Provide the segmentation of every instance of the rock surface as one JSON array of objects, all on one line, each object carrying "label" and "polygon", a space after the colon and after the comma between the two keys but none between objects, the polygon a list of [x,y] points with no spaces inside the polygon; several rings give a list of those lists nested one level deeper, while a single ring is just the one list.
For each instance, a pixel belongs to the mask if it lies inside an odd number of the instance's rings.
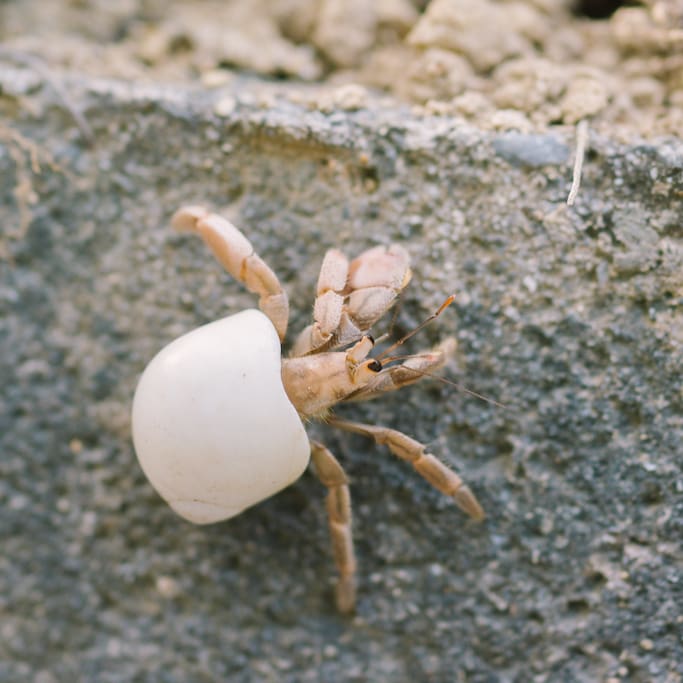
[{"label": "rock surface", "polygon": [[[683,368],[683,146],[676,140],[621,145],[592,135],[576,206],[564,206],[571,179],[572,128],[539,135],[481,131],[453,117],[421,117],[371,99],[357,110],[322,113],[268,92],[265,85],[237,78],[225,89],[210,92],[77,78],[59,79],[71,106],[85,115],[95,141],[88,147],[53,87],[29,69],[2,70],[2,259],[0,263],[0,539],[0,681],[55,681],[681,681],[683,578],[682,374]],[[147,484],[131,450],[129,404],[139,373],[162,344],[199,324],[254,304],[251,296],[223,273],[200,242],[171,233],[167,220],[179,204],[203,203],[231,217],[285,282],[292,300],[292,333],[308,323],[318,266],[328,246],[353,254],[376,243],[401,242],[412,254],[415,272],[395,325],[398,335],[426,317],[453,291],[458,303],[410,344],[411,350],[455,334],[460,354],[448,377],[506,406],[501,408],[430,380],[376,402],[343,409],[345,416],[404,429],[464,474],[486,508],[488,520],[477,526],[392,456],[361,439],[311,426],[343,462],[352,480],[360,585],[357,617],[345,621],[331,607],[332,568],[321,485],[309,474],[278,496],[226,524],[195,528],[176,517]]]}]

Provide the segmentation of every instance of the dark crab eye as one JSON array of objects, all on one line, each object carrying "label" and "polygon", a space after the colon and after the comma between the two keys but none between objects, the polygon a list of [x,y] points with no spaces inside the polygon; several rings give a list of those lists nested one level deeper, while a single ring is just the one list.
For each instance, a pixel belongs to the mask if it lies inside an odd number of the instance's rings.
[{"label": "dark crab eye", "polygon": [[370,361],[367,366],[368,369],[374,372],[379,372],[382,370],[382,366],[381,362],[375,359],[375,360]]}]

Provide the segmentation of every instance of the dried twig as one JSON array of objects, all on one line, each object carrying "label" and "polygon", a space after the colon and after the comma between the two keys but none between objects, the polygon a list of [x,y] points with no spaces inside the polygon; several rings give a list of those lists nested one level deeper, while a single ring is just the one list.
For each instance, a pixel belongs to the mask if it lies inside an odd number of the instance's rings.
[{"label": "dried twig", "polygon": [[568,206],[573,206],[580,187],[582,170],[584,159],[585,150],[588,138],[588,124],[587,120],[583,119],[576,125],[576,150],[573,171],[572,184],[566,202]]}]

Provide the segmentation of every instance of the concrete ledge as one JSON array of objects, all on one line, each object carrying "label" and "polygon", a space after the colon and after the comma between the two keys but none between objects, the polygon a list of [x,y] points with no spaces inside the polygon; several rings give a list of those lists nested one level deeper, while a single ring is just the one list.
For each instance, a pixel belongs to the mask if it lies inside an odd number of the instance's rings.
[{"label": "concrete ledge", "polygon": [[[575,207],[564,206],[571,179],[572,130],[533,136],[484,132],[449,118],[417,118],[378,99],[362,110],[321,112],[298,104],[277,85],[240,79],[221,92],[63,77],[57,82],[93,131],[90,147],[53,86],[31,71],[3,69],[0,80],[3,259],[0,263],[0,371],[3,409],[0,413],[0,615],[0,680],[454,681],[674,680],[683,675],[680,637],[682,442],[683,145],[677,140],[624,144],[592,137]],[[398,317],[397,332],[408,330],[454,291],[458,302],[410,348],[455,334],[460,350],[450,378],[507,406],[505,410],[429,380],[380,402],[344,409],[344,415],[399,428],[420,439],[467,478],[489,513],[484,525],[473,525],[402,463],[362,440],[316,426],[311,429],[339,456],[352,478],[360,584],[359,613],[351,622],[334,615],[331,598],[332,569],[321,486],[308,474],[287,491],[225,525],[195,528],[176,518],[147,485],[131,450],[128,419],[131,394],[143,365],[163,343],[198,324],[253,305],[253,298],[221,272],[199,241],[172,234],[167,219],[181,203],[202,203],[226,214],[241,227],[287,285],[293,307],[292,332],[307,324],[318,268],[325,250],[333,245],[352,255],[373,244],[398,241],[411,251],[415,273]]]}]

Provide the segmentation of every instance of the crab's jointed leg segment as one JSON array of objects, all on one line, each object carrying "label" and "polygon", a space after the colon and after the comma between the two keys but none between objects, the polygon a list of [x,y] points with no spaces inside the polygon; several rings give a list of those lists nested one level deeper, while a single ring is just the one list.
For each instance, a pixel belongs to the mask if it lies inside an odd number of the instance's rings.
[{"label": "crab's jointed leg segment", "polygon": [[367,250],[354,259],[350,264],[346,290],[347,295],[339,327],[334,336],[337,344],[343,345],[364,334],[380,319],[393,304],[396,298],[407,285],[411,277],[408,253],[401,246],[394,244],[388,247],[380,246]]},{"label": "crab's jointed leg segment", "polygon": [[310,354],[351,343],[367,333],[374,323],[391,307],[399,293],[407,286],[411,276],[408,253],[398,245],[380,246],[365,251],[349,264],[344,256],[336,250],[331,250],[326,253],[317,288],[317,296],[314,308],[314,323],[302,331],[295,343],[292,353],[294,357]]},{"label": "crab's jointed leg segment", "polygon": [[187,206],[178,210],[171,219],[172,225],[176,230],[193,232],[201,236],[210,248],[219,262],[233,277],[244,284],[248,290],[259,295],[259,307],[272,322],[281,340],[285,338],[289,313],[288,299],[276,275],[264,261],[257,255],[248,239],[229,221],[198,206]]},{"label": "crab's jointed leg segment", "polygon": [[326,252],[321,268],[316,288],[316,296],[314,306],[314,323],[306,328],[298,337],[293,347],[292,356],[300,356],[313,352],[327,345],[340,324],[344,302],[343,292],[345,288],[348,275],[349,265],[347,258],[338,250],[332,249]]},{"label": "crab's jointed leg segment", "polygon": [[329,424],[351,432],[357,433],[374,439],[377,444],[386,445],[392,453],[401,459],[411,463],[417,472],[433,486],[446,495],[452,498],[457,505],[472,518],[478,521],[484,520],[485,514],[483,509],[470,489],[456,473],[432,455],[427,453],[424,445],[402,433],[392,429],[333,418],[329,420]]},{"label": "crab's jointed leg segment", "polygon": [[339,574],[336,590],[336,604],[341,613],[351,613],[355,608],[356,585],[355,580],[356,564],[351,531],[351,505],[348,480],[340,464],[327,448],[318,442],[311,441],[311,455],[318,478],[328,489],[328,496],[326,501],[334,558]]},{"label": "crab's jointed leg segment", "polygon": [[412,275],[409,265],[409,256],[406,250],[399,245],[393,244],[388,247],[380,246],[367,250],[350,263],[347,287],[349,294],[347,309],[352,320],[362,330],[368,330],[390,308],[396,297],[408,284]]}]

